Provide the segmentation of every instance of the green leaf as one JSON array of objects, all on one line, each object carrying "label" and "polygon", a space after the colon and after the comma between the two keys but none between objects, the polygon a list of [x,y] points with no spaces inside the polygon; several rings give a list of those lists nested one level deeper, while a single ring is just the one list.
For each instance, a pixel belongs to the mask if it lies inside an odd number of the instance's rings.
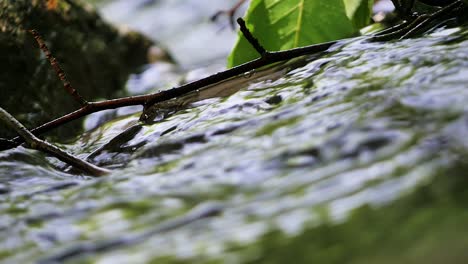
[{"label": "green leaf", "polygon": [[[370,16],[370,10],[369,5],[372,0],[252,0],[245,18],[247,26],[253,34],[267,50],[272,51],[284,50],[348,37],[354,35],[364,24],[364,16],[368,20]],[[259,55],[244,38],[240,32],[238,39],[228,59],[228,67],[232,67],[249,61],[259,57]]]},{"label": "green leaf", "polygon": [[345,7],[347,16],[351,21],[355,29],[359,30],[360,29],[368,25],[370,21],[370,13],[371,15],[374,0],[344,0]]}]

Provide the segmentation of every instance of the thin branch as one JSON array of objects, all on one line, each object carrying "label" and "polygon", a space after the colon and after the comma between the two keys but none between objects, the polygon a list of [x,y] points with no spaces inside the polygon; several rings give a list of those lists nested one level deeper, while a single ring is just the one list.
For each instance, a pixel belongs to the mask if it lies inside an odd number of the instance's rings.
[{"label": "thin branch", "polygon": [[229,19],[230,25],[233,30],[235,29],[235,25],[234,20],[235,14],[237,11],[246,0],[239,0],[233,7],[227,10],[223,10],[219,11],[212,16],[211,19],[212,21],[216,21],[221,15],[227,15]]},{"label": "thin branch", "polygon": [[[263,54],[260,58],[247,62],[243,64],[190,83],[185,84],[178,87],[152,94],[128,97],[97,102],[90,102],[73,112],[51,121],[31,130],[35,135],[39,135],[57,127],[90,114],[108,109],[114,109],[120,107],[136,105],[141,105],[147,108],[157,103],[173,99],[203,88],[204,87],[218,83],[228,79],[273,63],[291,59],[299,56],[321,52],[325,51],[339,41],[338,40],[282,51],[274,52],[270,52],[259,49],[259,53]],[[398,26],[381,32],[369,37],[368,41],[377,41],[397,36],[403,32],[408,32],[409,27],[411,30],[412,23],[404,22],[402,26]],[[432,14],[436,18],[447,14],[451,11],[459,12],[462,8],[464,3],[458,0],[448,6]],[[0,139],[0,150],[8,149],[19,145],[25,141],[20,137],[16,137],[12,139]],[[245,32],[250,32],[246,29],[243,35],[248,36]]]},{"label": "thin branch", "polygon": [[[215,74],[205,78],[168,90],[150,94],[95,102],[88,102],[71,86],[58,62],[52,55],[37,31],[28,30],[34,37],[62,82],[66,90],[82,107],[77,110],[40,126],[30,131],[0,106],[0,119],[16,130],[19,136],[12,139],[0,139],[0,150],[12,148],[25,142],[32,148],[51,154],[60,160],[94,176],[101,176],[110,173],[110,171],[80,159],[64,151],[59,148],[40,139],[35,136],[41,134],[59,126],[92,113],[115,108],[134,105],[141,105],[146,108],[158,103],[176,98],[210,85],[218,83],[252,70],[274,63],[313,53],[323,52],[339,41],[334,41],[297,48],[284,51],[274,52],[267,51],[251,33],[248,29],[243,19],[239,17],[237,21],[244,36],[261,56],[261,57],[238,66]],[[384,33],[372,36],[367,40],[374,41],[396,36],[403,33],[403,38],[409,36],[435,19],[447,15],[452,11],[459,12],[465,4],[458,0],[427,17],[421,16],[409,23],[405,22],[400,26]],[[241,5],[244,0],[239,2]]]},{"label": "thin branch", "polygon": [[71,84],[67,79],[64,72],[55,57],[53,57],[50,51],[38,32],[36,30],[32,29],[27,31],[32,34],[34,37],[39,46],[39,47],[45,55],[54,70],[59,77],[62,82],[65,89],[81,106],[84,106],[89,103],[79,94],[77,90],[73,88]]},{"label": "thin branch", "polygon": [[102,168],[80,159],[64,151],[57,147],[42,140],[38,138],[33,134],[17,120],[15,118],[2,108],[0,106],[0,119],[5,123],[12,128],[26,141],[27,145],[34,149],[42,151],[52,155],[60,160],[94,176],[102,176],[110,173],[110,171],[106,169]]},{"label": "thin branch", "polygon": [[[140,105],[147,107],[158,103],[176,98],[210,85],[218,83],[228,79],[273,63],[291,59],[299,56],[321,52],[323,52],[339,41],[327,42],[283,51],[273,52],[268,52],[268,56],[261,57],[259,58],[229,69],[209,76],[193,82],[182,85],[178,87],[163,91],[146,95],[134,96],[96,102],[91,102],[77,110],[51,121],[31,130],[33,134],[38,135],[42,134],[55,128],[95,112],[127,106]],[[16,137],[8,141],[14,141],[18,145],[24,142],[21,137]],[[11,145],[5,146],[0,143],[0,150],[11,148]]]},{"label": "thin branch", "polygon": [[259,43],[258,39],[254,37],[247,27],[245,22],[242,18],[238,18],[237,21],[240,27],[240,29],[243,35],[246,39],[252,46],[262,57],[266,55],[268,53],[266,49]]}]

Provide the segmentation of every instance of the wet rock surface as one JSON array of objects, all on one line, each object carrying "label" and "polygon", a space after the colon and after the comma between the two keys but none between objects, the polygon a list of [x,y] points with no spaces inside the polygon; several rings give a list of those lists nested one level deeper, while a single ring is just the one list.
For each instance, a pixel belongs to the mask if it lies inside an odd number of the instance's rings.
[{"label": "wet rock surface", "polygon": [[[109,98],[124,94],[122,89],[130,73],[147,62],[147,52],[153,42],[137,32],[120,32],[115,28],[102,20],[90,5],[78,0],[57,1],[57,5],[53,7],[47,6],[46,1],[17,1],[1,0],[0,5],[0,47],[1,51],[0,68],[0,105],[30,127],[38,125],[76,109],[80,106],[65,92],[59,79],[38,47],[33,37],[24,30],[36,29],[42,36],[49,48],[60,63],[72,85],[87,99]],[[62,138],[77,134],[81,128],[80,122],[67,126],[55,133]],[[12,135],[2,124],[0,136]]]}]

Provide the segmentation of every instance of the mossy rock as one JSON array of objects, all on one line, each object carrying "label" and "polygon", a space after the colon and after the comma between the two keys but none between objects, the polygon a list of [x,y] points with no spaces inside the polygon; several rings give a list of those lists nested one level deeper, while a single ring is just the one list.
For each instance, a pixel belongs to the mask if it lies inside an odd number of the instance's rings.
[{"label": "mossy rock", "polygon": [[[136,32],[121,33],[115,28],[103,21],[90,5],[78,0],[41,1],[37,0],[0,0],[0,105],[29,127],[32,127],[62,115],[80,107],[63,89],[62,84],[44,56],[39,49],[34,39],[26,30],[35,29],[39,32],[54,55],[60,63],[72,85],[88,100],[116,97],[123,94],[122,90],[128,75],[147,61],[147,51],[154,44],[151,40]],[[76,133],[81,126],[79,121],[53,132],[63,138]],[[0,124],[0,137],[10,136],[14,134]],[[56,6],[47,5],[51,2],[56,2]]]}]

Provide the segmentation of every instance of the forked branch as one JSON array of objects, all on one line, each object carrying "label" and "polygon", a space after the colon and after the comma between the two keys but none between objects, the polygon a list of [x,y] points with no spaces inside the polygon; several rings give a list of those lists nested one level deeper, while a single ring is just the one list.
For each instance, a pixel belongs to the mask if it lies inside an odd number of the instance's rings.
[{"label": "forked branch", "polygon": [[[146,108],[158,103],[176,98],[239,75],[262,67],[270,64],[295,58],[299,56],[321,52],[325,51],[339,41],[332,41],[283,51],[273,52],[267,51],[251,33],[245,25],[245,21],[240,18],[238,22],[244,36],[260,55],[259,58],[199,80],[174,88],[156,93],[95,102],[87,102],[68,82],[62,70],[36,31],[30,31],[34,36],[59,77],[63,81],[65,89],[80,103],[81,108],[29,131],[1,108],[2,119],[16,129],[20,136],[12,139],[0,139],[0,150],[12,148],[26,141],[31,146],[52,154],[62,160],[94,175],[102,175],[108,173],[108,171],[78,159],[35,137],[54,128],[92,113],[115,108],[134,105],[141,105]],[[435,19],[448,16],[452,13],[464,12],[464,4],[458,0],[429,16],[422,16],[410,23],[406,22],[396,28],[372,36],[367,39],[373,41],[384,40],[388,38],[395,38],[399,36],[403,38],[411,36],[417,31],[426,26]]]},{"label": "forked branch", "polygon": [[240,27],[240,31],[241,31],[243,35],[246,39],[252,46],[262,57],[266,55],[267,54],[267,50],[259,43],[258,39],[254,37],[247,27],[245,22],[242,18],[238,18],[237,21]]},{"label": "forked branch", "polygon": [[231,8],[227,10],[223,10],[219,11],[212,16],[211,19],[212,21],[216,21],[221,15],[226,15],[229,19],[230,25],[233,30],[235,29],[235,27],[234,18],[237,11],[242,5],[242,4],[246,2],[246,0],[238,0],[238,2]]},{"label": "forked branch", "polygon": [[13,129],[25,140],[27,145],[32,148],[39,150],[52,155],[60,160],[81,170],[94,176],[102,176],[110,173],[108,169],[101,168],[86,161],[80,159],[72,155],[49,143],[38,138],[33,134],[17,120],[6,111],[0,107],[0,120],[1,120]]},{"label": "forked branch", "polygon": [[[185,84],[178,87],[163,91],[146,95],[133,96],[96,102],[89,102],[77,110],[51,121],[31,130],[32,134],[39,135],[72,121],[93,113],[109,109],[113,109],[126,106],[141,105],[146,108],[152,105],[179,97],[211,85],[224,81],[228,79],[262,67],[274,63],[294,58],[303,55],[311,54],[325,51],[338,41],[329,42],[302,47],[284,51],[272,52],[267,52],[268,56],[264,56],[240,65],[190,83]],[[24,142],[21,137],[16,137],[11,139],[2,141],[9,144],[3,144],[0,140],[0,150],[14,147]],[[14,146],[10,142],[15,142]]]}]

